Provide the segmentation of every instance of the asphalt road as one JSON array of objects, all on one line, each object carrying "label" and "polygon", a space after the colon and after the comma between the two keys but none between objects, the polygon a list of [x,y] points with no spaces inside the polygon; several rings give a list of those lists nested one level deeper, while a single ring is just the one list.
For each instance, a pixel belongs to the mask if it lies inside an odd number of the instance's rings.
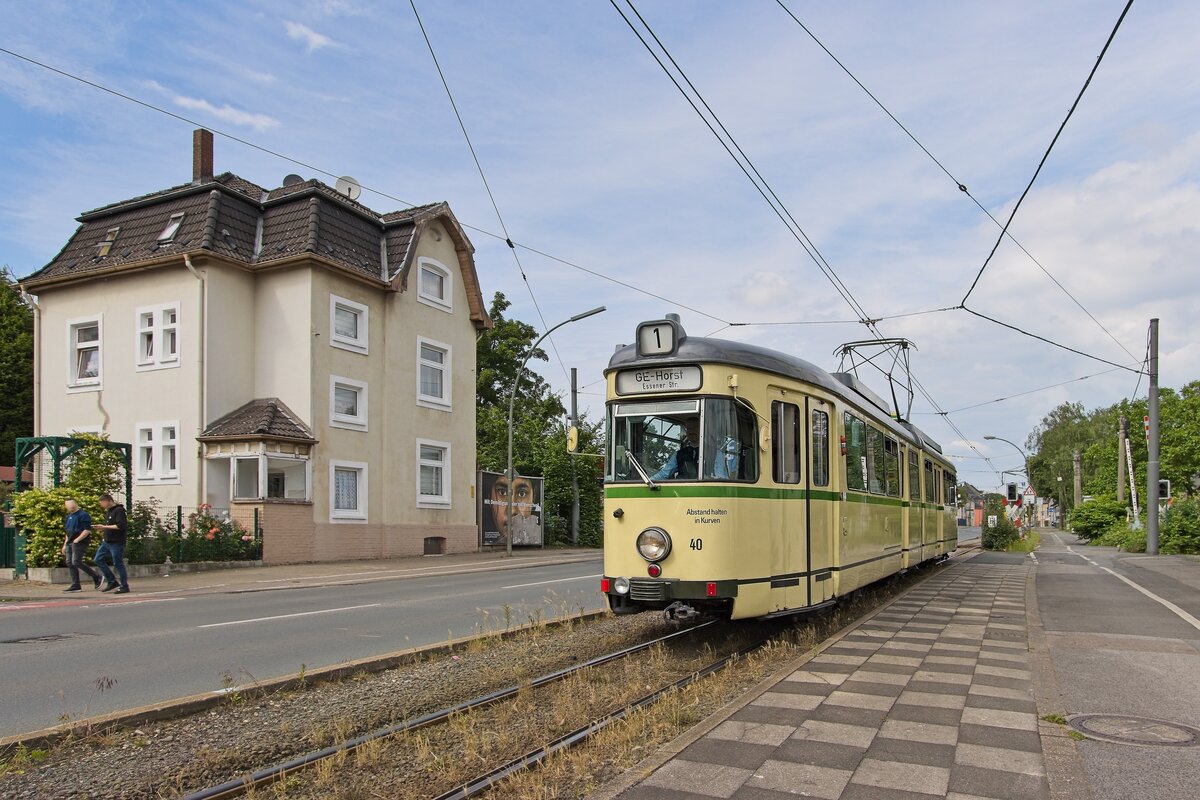
[{"label": "asphalt road", "polygon": [[[227,680],[238,686],[294,672],[374,656],[471,634],[479,628],[503,628],[507,603],[514,626],[539,613],[547,617],[600,608],[599,578],[602,561],[598,553],[594,560],[509,570],[480,570],[459,574],[354,583],[332,582],[327,585],[252,592],[199,594],[181,597],[166,595],[121,603],[0,610],[0,737],[57,725],[64,715],[77,719],[224,688]],[[106,678],[116,682],[102,691],[95,687]]]}]

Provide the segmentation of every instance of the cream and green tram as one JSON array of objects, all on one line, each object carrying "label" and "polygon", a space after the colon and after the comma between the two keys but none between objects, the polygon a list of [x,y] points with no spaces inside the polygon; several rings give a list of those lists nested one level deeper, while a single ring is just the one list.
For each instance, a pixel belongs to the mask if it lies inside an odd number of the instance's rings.
[{"label": "cream and green tram", "polygon": [[891,574],[947,555],[957,544],[954,470],[935,443],[912,425],[891,419],[885,403],[847,373],[830,373],[791,355],[737,342],[687,336],[676,318],[639,324],[636,343],[617,350],[606,369],[608,444],[605,483],[605,551],[602,590],[615,614],[661,609],[673,620],[714,613],[736,619],[789,614],[814,609]]}]

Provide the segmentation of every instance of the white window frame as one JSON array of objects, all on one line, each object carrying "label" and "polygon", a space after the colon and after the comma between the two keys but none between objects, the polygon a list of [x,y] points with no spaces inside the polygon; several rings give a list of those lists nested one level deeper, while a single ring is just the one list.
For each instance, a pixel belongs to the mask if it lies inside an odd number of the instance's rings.
[{"label": "white window frame", "polygon": [[186,212],[178,212],[171,215],[169,220],[160,233],[157,239],[157,244],[162,245],[172,243],[179,230],[186,215]]},{"label": "white window frame", "polygon": [[[331,293],[330,298],[329,323],[329,341],[331,346],[366,355],[368,351],[369,319],[369,307],[365,305]],[[336,330],[336,312],[339,307],[357,314],[359,318],[358,335],[357,339],[338,334]]]},{"label": "white window frame", "polygon": [[[341,376],[330,375],[329,402],[329,426],[350,430],[366,431],[368,427],[368,383]],[[353,416],[335,413],[335,394],[338,387],[354,389],[358,392],[358,416]]]},{"label": "white window frame", "polygon": [[[365,523],[368,518],[368,464],[364,462],[329,460],[329,503],[330,521],[336,523]],[[358,470],[358,509],[353,511],[337,509],[335,504],[336,498],[336,473],[338,469]]]},{"label": "white window frame", "polygon": [[[418,257],[417,262],[417,298],[420,302],[448,313],[453,313],[453,301],[454,293],[453,274],[449,268],[435,259],[427,257]],[[423,269],[429,269],[438,273],[443,277],[444,297],[439,298],[425,293],[423,289],[422,273]]]},{"label": "white window frame", "polygon": [[[446,411],[452,411],[452,382],[453,378],[452,363],[452,345],[424,337],[418,336],[416,346],[416,402],[420,406]],[[443,398],[422,394],[421,369],[425,364],[442,370],[442,376]],[[422,357],[421,349],[423,345],[437,349],[444,353],[444,359],[441,365],[425,361]]]},{"label": "white window frame", "polygon": [[[417,508],[436,508],[447,509],[451,507],[452,490],[451,481],[451,446],[449,442],[421,439],[416,439],[416,486]],[[439,466],[442,470],[442,494],[437,497],[422,494],[421,487],[421,470],[422,466]],[[422,459],[421,454],[421,446],[435,447],[443,450],[444,458],[439,462]]]},{"label": "white window frame", "polygon": [[[134,478],[136,484],[180,484],[180,433],[179,421],[141,422],[135,424],[133,441],[135,450],[134,457]],[[175,455],[175,467],[173,471],[166,469],[165,451],[166,447],[173,447]],[[152,470],[146,471],[143,467],[143,451],[148,447],[150,451]],[[174,439],[166,439],[163,432],[170,427],[174,429]],[[142,431],[151,431],[150,443],[143,443]]]},{"label": "white window frame", "polygon": [[[135,369],[140,372],[180,367],[180,302],[175,302],[137,308],[135,315]],[[149,358],[144,357],[142,339],[147,332],[151,335],[155,344],[153,355]],[[175,352],[169,356],[164,353],[163,348],[168,330],[173,330],[175,337]],[[174,312],[175,322],[169,326],[163,322],[166,312]],[[142,320],[145,315],[151,315],[151,322],[149,326],[144,326]]]},{"label": "white window frame", "polygon": [[[93,391],[100,391],[103,387],[104,363],[104,336],[103,313],[90,317],[69,319],[66,324],[68,353],[67,364],[67,389],[69,393]],[[93,325],[97,326],[97,345],[98,377],[81,379],[77,378],[78,353],[79,347],[75,337],[78,328]]]}]

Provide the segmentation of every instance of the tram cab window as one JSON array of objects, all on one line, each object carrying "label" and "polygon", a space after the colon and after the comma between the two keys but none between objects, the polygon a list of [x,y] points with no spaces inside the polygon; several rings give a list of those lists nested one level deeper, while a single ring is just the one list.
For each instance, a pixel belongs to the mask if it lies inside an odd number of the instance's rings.
[{"label": "tram cab window", "polygon": [[775,401],[772,405],[772,446],[773,478],[776,483],[795,484],[800,483],[800,408],[794,404]]},{"label": "tram cab window", "polygon": [[868,485],[867,440],[867,427],[864,421],[846,411],[844,415],[845,431],[845,460],[847,487],[851,489],[866,491]]},{"label": "tram cab window", "polygon": [[813,410],[812,415],[812,461],[811,482],[813,486],[829,486],[829,416],[825,411]]},{"label": "tram cab window", "polygon": [[710,480],[757,480],[756,422],[753,412],[726,399],[625,402],[611,406],[612,477],[613,481],[643,481],[647,478],[655,482]]},{"label": "tram cab window", "polygon": [[920,487],[920,461],[918,453],[915,449],[908,449],[908,464],[909,496],[910,500],[919,501],[921,496]]}]

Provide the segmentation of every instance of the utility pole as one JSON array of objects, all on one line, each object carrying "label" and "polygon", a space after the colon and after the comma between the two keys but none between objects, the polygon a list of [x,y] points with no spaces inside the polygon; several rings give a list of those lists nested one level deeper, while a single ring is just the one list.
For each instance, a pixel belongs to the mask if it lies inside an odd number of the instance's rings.
[{"label": "utility pole", "polygon": [[1149,350],[1149,382],[1148,413],[1149,417],[1146,508],[1147,512],[1147,555],[1158,555],[1159,536],[1158,500],[1159,494],[1160,461],[1159,398],[1159,373],[1158,358],[1159,336],[1159,320],[1153,317],[1150,321]]},{"label": "utility pole", "polygon": [[[570,540],[572,547],[577,546],[579,539],[580,501],[578,480],[576,464],[577,460],[572,452],[571,456],[572,474],[572,502]],[[570,371],[571,395],[570,405],[571,423],[573,427],[578,428],[577,368],[572,367]]]},{"label": "utility pole", "polygon": [[1126,498],[1126,483],[1125,442],[1127,435],[1128,419],[1123,413],[1120,417],[1119,439],[1118,446],[1118,460],[1117,483],[1116,493],[1118,502],[1124,503]]},{"label": "utility pole", "polygon": [[1078,508],[1082,503],[1082,485],[1081,462],[1081,452],[1076,449],[1073,453],[1073,468],[1074,474],[1073,485],[1074,489],[1073,496],[1073,508]]}]

